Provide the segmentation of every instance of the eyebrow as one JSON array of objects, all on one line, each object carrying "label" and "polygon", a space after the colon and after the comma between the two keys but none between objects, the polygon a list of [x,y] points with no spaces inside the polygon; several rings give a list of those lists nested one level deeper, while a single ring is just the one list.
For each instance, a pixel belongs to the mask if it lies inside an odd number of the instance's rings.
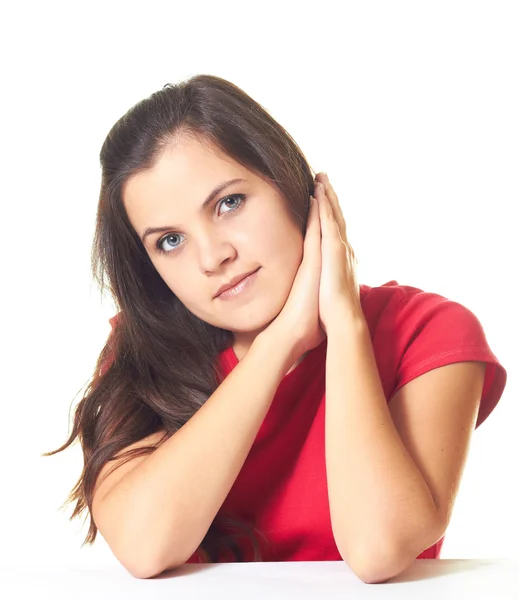
[{"label": "eyebrow", "polygon": [[[246,182],[246,180],[242,178],[236,178],[224,182],[218,185],[208,196],[200,208],[201,213],[213,200],[219,193],[229,186],[235,183],[242,182]],[[141,239],[143,243],[149,235],[156,233],[160,233],[181,228],[177,226],[162,226],[160,227],[150,227],[146,229]]]}]

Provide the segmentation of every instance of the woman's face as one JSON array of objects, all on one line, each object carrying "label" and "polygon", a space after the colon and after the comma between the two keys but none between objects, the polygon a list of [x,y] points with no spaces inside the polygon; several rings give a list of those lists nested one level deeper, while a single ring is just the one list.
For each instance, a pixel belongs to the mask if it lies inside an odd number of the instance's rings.
[{"label": "woman's face", "polygon": [[[171,290],[192,313],[212,325],[231,331],[235,334],[235,352],[244,354],[256,336],[272,322],[284,306],[303,256],[303,236],[292,220],[284,199],[274,187],[212,146],[190,139],[184,139],[168,149],[152,169],[135,175],[127,181],[123,193],[123,201],[130,220],[157,271]],[[259,268],[252,285],[236,297],[226,300],[215,296],[220,286],[236,276]],[[232,179],[243,179],[225,187],[203,208],[204,202],[215,188]],[[144,237],[148,228],[161,228],[162,232],[155,232]]]}]

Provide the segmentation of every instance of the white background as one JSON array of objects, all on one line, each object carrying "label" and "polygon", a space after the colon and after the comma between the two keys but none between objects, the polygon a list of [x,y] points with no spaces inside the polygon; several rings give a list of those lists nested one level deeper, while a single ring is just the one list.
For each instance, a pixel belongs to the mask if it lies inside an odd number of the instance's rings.
[{"label": "white background", "polygon": [[99,150],[109,129],[133,104],[166,84],[200,73],[215,74],[234,82],[259,102],[295,137],[314,169],[327,171],[341,201],[362,284],[379,285],[392,280],[442,294],[469,307],[480,319],[491,348],[508,371],[508,383],[499,406],[476,433],[441,558],[518,557],[518,434],[517,219],[519,147],[519,12],[517,2],[324,2],[147,2],[23,2],[4,4],[0,14],[2,65],[1,125],[2,423],[0,441],[2,543],[0,553],[2,564],[113,564],[117,561],[100,535],[94,546],[80,549],[87,527],[67,520],[72,508],[58,510],[82,471],[82,455],[78,445],[52,458],[43,458],[40,453],[57,448],[69,435],[69,409],[77,404],[107,336],[114,305],[92,285],[89,260],[100,181]]}]

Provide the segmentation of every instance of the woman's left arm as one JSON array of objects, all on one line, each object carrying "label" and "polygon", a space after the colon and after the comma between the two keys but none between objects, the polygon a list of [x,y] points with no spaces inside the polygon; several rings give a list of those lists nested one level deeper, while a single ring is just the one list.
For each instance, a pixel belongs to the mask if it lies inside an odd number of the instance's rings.
[{"label": "woman's left arm", "polygon": [[428,371],[403,385],[392,398],[388,406],[378,371],[367,324],[361,306],[356,271],[356,257],[347,239],[345,221],[336,195],[327,177],[319,173],[314,194],[318,201],[321,227],[321,278],[319,294],[320,321],[327,335],[325,428],[325,448],[328,491],[333,534],[342,559],[366,582],[384,581],[404,571],[418,555],[442,537],[449,523],[476,421],[484,383],[485,363],[476,361],[454,363]]},{"label": "woman's left arm", "polygon": [[375,582],[384,581],[404,571],[420,554],[443,536],[449,522],[475,424],[483,386],[485,363],[465,362],[446,365],[419,376],[399,389],[388,406],[378,373],[367,326],[361,321],[352,322],[349,314],[329,328],[326,365],[325,450],[329,501],[334,538],[343,559],[364,581]]}]

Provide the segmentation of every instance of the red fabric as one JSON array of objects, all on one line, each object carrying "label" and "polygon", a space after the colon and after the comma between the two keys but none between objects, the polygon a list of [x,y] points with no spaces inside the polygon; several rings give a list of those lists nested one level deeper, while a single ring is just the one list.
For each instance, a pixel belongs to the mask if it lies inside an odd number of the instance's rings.
[{"label": "red fabric", "polygon": [[[325,433],[324,424],[326,339],[320,346],[312,350],[298,366],[284,377],[279,386],[249,454],[220,510],[246,519],[266,534],[271,544],[263,559],[267,561],[342,561],[335,543],[331,527],[325,467]],[[476,427],[480,426],[493,410],[501,397],[506,383],[507,373],[490,348],[479,320],[469,309],[440,295],[397,283],[393,280],[379,287],[361,286],[361,303],[369,330],[383,389],[388,402],[399,388],[419,375],[443,365],[464,361],[482,361],[487,363],[485,380]],[[225,376],[239,363],[233,349],[229,348],[220,354]],[[444,537],[421,554],[416,558],[439,558]],[[252,560],[252,547],[244,546],[247,561]],[[188,562],[200,562],[196,551]]]}]

